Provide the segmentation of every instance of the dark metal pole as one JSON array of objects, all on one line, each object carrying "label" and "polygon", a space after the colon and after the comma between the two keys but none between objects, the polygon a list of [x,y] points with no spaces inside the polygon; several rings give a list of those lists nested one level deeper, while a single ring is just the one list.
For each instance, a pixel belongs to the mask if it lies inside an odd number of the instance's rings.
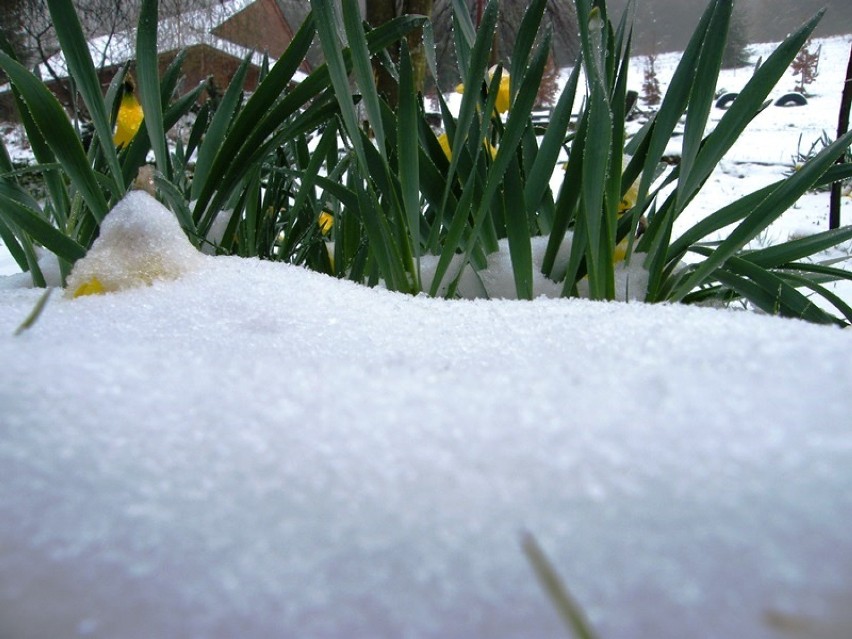
[{"label": "dark metal pole", "polygon": [[[852,106],[852,48],[850,48],[850,54],[842,96],[838,125],[837,136],[838,138],[845,134],[849,129],[850,117],[850,106]],[[841,198],[841,182],[835,182],[831,188],[830,210],[829,221],[829,229],[840,228]],[[838,159],[838,163],[842,163],[848,155],[848,151]]]}]

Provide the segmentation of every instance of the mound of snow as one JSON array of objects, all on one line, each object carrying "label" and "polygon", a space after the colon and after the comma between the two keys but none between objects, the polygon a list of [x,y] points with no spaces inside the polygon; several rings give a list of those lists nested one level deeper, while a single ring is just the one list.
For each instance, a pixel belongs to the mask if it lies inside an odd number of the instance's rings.
[{"label": "mound of snow", "polygon": [[35,325],[18,338],[10,336],[40,294],[26,289],[0,291],[0,637],[301,637],[531,638],[567,636],[520,549],[521,530],[534,533],[603,638],[779,639],[791,627],[805,637],[848,638],[852,589],[852,459],[851,332],[743,312],[577,300],[443,301],[373,290],[285,265],[216,257],[175,281],[84,301],[53,298]]},{"label": "mound of snow", "polygon": [[155,281],[176,279],[199,265],[204,258],[189,242],[179,225],[173,213],[144,191],[136,190],[128,193],[110,212],[101,223],[100,234],[85,257],[77,261],[67,280],[66,294],[73,296],[123,290],[151,284]]}]

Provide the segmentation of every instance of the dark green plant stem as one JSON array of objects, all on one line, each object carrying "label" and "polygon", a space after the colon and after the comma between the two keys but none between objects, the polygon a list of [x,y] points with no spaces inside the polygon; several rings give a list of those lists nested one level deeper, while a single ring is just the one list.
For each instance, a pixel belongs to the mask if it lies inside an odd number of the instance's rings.
[{"label": "dark green plant stem", "polygon": [[532,534],[524,533],[521,541],[523,550],[535,573],[542,587],[550,598],[566,626],[577,639],[596,639],[597,635],[593,631],[582,610],[573,598]]},{"label": "dark green plant stem", "polygon": [[37,302],[30,313],[14,332],[14,336],[18,336],[33,326],[41,315],[54,288],[51,287],[46,289]]},{"label": "dark green plant stem", "polygon": [[[845,134],[849,127],[850,117],[850,107],[852,107],[852,47],[850,47],[850,55],[845,78],[839,115],[837,134],[838,138]],[[829,229],[834,229],[839,228],[840,224],[841,202],[841,182],[832,183],[830,201]],[[843,156],[836,161],[841,164],[844,160]]]}]

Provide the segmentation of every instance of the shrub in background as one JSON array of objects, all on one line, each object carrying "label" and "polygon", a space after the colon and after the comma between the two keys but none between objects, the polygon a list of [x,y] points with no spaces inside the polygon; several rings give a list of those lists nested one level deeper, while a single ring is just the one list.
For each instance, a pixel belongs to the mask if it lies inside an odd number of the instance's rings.
[{"label": "shrub in background", "polygon": [[814,48],[814,44],[809,41],[798,53],[792,62],[790,67],[794,74],[798,76],[794,90],[804,94],[807,92],[807,86],[814,82],[819,73],[819,64],[821,53],[821,46]]},{"label": "shrub in background", "polygon": [[656,58],[656,54],[650,54],[645,57],[644,77],[642,89],[644,102],[649,106],[655,106],[659,105],[662,99],[662,94],[655,66]]},{"label": "shrub in background", "polygon": [[539,89],[536,104],[536,108],[550,108],[554,106],[559,96],[559,82],[560,74],[555,62],[552,53],[548,58],[547,62]]}]

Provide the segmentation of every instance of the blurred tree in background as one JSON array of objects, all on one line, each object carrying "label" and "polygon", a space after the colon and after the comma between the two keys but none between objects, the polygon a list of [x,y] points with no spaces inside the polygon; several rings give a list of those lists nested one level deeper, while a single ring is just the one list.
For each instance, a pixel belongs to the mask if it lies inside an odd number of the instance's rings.
[{"label": "blurred tree in background", "polygon": [[[25,65],[31,68],[43,63],[47,75],[56,78],[57,73],[48,62],[59,49],[56,33],[45,0],[6,0],[6,4],[12,4],[12,10],[4,8],[2,13],[4,22],[9,19],[14,22],[9,25],[16,53]],[[74,4],[86,36],[90,38],[105,35],[110,37],[120,32],[135,28],[139,7],[138,0],[87,0]],[[103,64],[103,60],[94,59],[95,65]]]},{"label": "blurred tree in background", "polygon": [[807,94],[807,86],[814,82],[819,73],[819,63],[821,55],[821,46],[815,47],[812,41],[810,41],[801,49],[791,64],[790,67],[794,74],[798,76],[797,82],[794,90],[803,94]]},{"label": "blurred tree in background", "polygon": [[[21,58],[24,50],[24,37],[21,29],[22,13],[23,6],[27,0],[3,0],[0,12],[0,34],[11,46],[14,52]],[[0,82],[5,81],[6,77],[4,72],[0,69]]]},{"label": "blurred tree in background", "polygon": [[646,56],[645,61],[643,86],[642,88],[644,101],[649,106],[656,106],[660,104],[662,100],[662,93],[655,66],[657,55],[652,53]]},{"label": "blurred tree in background", "polygon": [[750,54],[748,49],[749,41],[749,18],[741,3],[737,3],[731,16],[727,44],[723,54],[722,63],[723,68],[732,69],[747,66],[750,62]]},{"label": "blurred tree in background", "polygon": [[[52,56],[60,50],[54,27],[45,0],[0,0],[0,28],[12,44],[16,54],[27,67],[34,68],[38,65],[44,65],[42,69],[48,78],[58,79],[58,74],[50,62]],[[119,34],[135,31],[142,0],[84,0],[73,3],[85,35],[90,40],[104,36],[102,51],[93,59],[96,69],[106,64],[107,49],[115,53]],[[221,0],[159,0],[160,17],[180,16],[206,9],[212,11]],[[194,25],[178,23],[181,29],[191,30]],[[127,46],[132,47],[134,43],[128,42]]]},{"label": "blurred tree in background", "polygon": [[[548,0],[542,27],[552,29],[553,35],[552,54],[555,67],[560,68],[574,65],[579,51],[579,30],[573,0]],[[459,80],[452,29],[452,0],[434,0],[432,19],[434,27],[436,51],[436,58],[440,80],[440,90],[445,91],[454,87]],[[501,2],[500,15],[495,35],[492,62],[508,63],[514,46],[516,34],[527,6],[526,2]],[[466,0],[475,24],[479,24],[476,17],[481,16],[481,11],[484,0]]]},{"label": "blurred tree in background", "polygon": [[[432,16],[433,0],[366,0],[366,19],[368,23],[374,26],[383,24],[400,15],[413,14]],[[425,51],[421,29],[416,29],[407,35],[407,43],[411,56],[414,73],[415,87],[422,91],[426,75],[426,62]],[[384,94],[389,104],[396,106],[398,99],[396,82],[380,63],[374,61],[374,68],[380,94]],[[398,59],[399,49],[391,51],[391,56]]]}]

